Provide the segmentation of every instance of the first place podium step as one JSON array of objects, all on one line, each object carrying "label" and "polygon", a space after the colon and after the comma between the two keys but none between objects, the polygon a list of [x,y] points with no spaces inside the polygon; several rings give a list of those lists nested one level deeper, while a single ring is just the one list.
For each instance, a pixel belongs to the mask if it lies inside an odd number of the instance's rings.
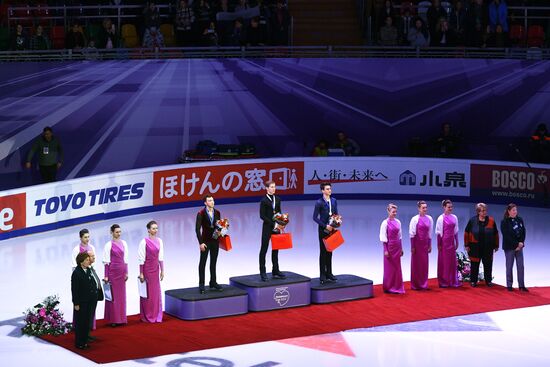
[{"label": "first place podium step", "polygon": [[291,272],[282,272],[287,277],[284,279],[274,279],[270,273],[268,273],[268,281],[262,281],[259,274],[248,275],[235,277],[230,277],[230,284],[247,292],[248,296],[248,307],[249,311],[263,311],[288,308],[309,305],[311,298],[311,279],[305,276]]},{"label": "first place podium step", "polygon": [[244,314],[248,312],[248,297],[247,292],[239,288],[228,285],[222,285],[223,291],[211,290],[206,286],[207,290],[205,294],[201,294],[198,287],[179,289],[174,289],[165,291],[165,312],[168,314],[184,320],[196,320],[226,316]]}]

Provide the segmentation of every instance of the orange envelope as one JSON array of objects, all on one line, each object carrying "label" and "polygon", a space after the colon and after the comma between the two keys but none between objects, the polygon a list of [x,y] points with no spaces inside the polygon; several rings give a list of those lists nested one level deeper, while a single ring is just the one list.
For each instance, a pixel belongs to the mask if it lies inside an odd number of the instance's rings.
[{"label": "orange envelope", "polygon": [[333,231],[333,232],[323,239],[323,242],[327,251],[331,252],[333,251],[344,243],[344,240],[340,231],[338,230]]},{"label": "orange envelope", "polygon": [[271,240],[272,250],[277,250],[290,249],[293,247],[292,244],[292,237],[291,233],[282,233],[280,234],[272,234],[271,236]]}]

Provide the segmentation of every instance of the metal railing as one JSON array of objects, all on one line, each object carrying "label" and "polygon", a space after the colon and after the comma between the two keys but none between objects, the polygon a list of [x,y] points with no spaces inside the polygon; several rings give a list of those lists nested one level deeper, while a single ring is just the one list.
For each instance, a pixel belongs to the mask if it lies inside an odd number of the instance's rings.
[{"label": "metal railing", "polygon": [[550,60],[550,49],[528,48],[439,48],[435,47],[425,48],[403,47],[351,46],[301,46],[297,47],[283,46],[274,46],[270,47],[198,47],[184,48],[172,47],[151,49],[147,48],[130,48],[108,49],[85,48],[78,51],[68,50],[22,51],[6,51],[0,52],[0,62],[39,61],[94,60],[154,59],[212,58],[442,58],[525,59]]}]

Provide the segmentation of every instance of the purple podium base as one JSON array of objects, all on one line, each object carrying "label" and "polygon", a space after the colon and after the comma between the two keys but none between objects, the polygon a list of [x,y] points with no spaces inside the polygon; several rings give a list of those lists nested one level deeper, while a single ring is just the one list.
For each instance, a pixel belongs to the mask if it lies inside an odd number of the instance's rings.
[{"label": "purple podium base", "polygon": [[228,285],[222,285],[223,291],[210,290],[207,286],[205,294],[200,294],[198,287],[169,290],[165,291],[165,312],[168,314],[184,320],[198,320],[226,316],[244,314],[248,312],[248,297],[247,292],[235,287]]},{"label": "purple podium base", "polygon": [[337,281],[333,282],[326,282],[321,285],[318,277],[311,280],[311,302],[318,304],[329,303],[341,301],[369,298],[373,297],[373,281],[353,275],[345,274],[341,275],[337,275]]},{"label": "purple podium base", "polygon": [[286,279],[273,279],[270,273],[268,276],[269,280],[265,282],[261,281],[260,275],[258,274],[235,277],[230,278],[230,284],[243,290],[248,293],[248,307],[249,311],[263,311],[288,308],[309,305],[311,297],[311,291],[310,289],[311,279],[307,277],[291,272],[282,272],[286,275]]}]

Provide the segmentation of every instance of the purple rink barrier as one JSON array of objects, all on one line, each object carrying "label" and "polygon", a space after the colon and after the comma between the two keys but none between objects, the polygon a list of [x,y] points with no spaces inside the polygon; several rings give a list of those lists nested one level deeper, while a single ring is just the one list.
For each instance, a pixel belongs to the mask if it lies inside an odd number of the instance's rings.
[{"label": "purple rink barrier", "polygon": [[198,287],[169,290],[165,291],[165,312],[168,314],[184,320],[196,320],[233,315],[244,314],[248,312],[248,299],[247,292],[233,286],[222,284],[223,291],[211,290],[206,286],[206,294],[200,294]]},{"label": "purple rink barrier", "polygon": [[311,280],[311,302],[318,304],[327,303],[373,297],[373,281],[353,275],[345,274],[341,275],[337,275],[337,281],[333,282],[326,282],[321,285],[318,277]]},{"label": "purple rink barrier", "polygon": [[270,273],[268,273],[269,280],[265,282],[261,281],[260,275],[258,274],[235,277],[230,278],[230,284],[244,290],[248,293],[248,307],[249,311],[262,311],[280,309],[310,305],[310,285],[311,279],[307,277],[291,272],[282,272],[286,275],[286,279],[273,279]]}]

